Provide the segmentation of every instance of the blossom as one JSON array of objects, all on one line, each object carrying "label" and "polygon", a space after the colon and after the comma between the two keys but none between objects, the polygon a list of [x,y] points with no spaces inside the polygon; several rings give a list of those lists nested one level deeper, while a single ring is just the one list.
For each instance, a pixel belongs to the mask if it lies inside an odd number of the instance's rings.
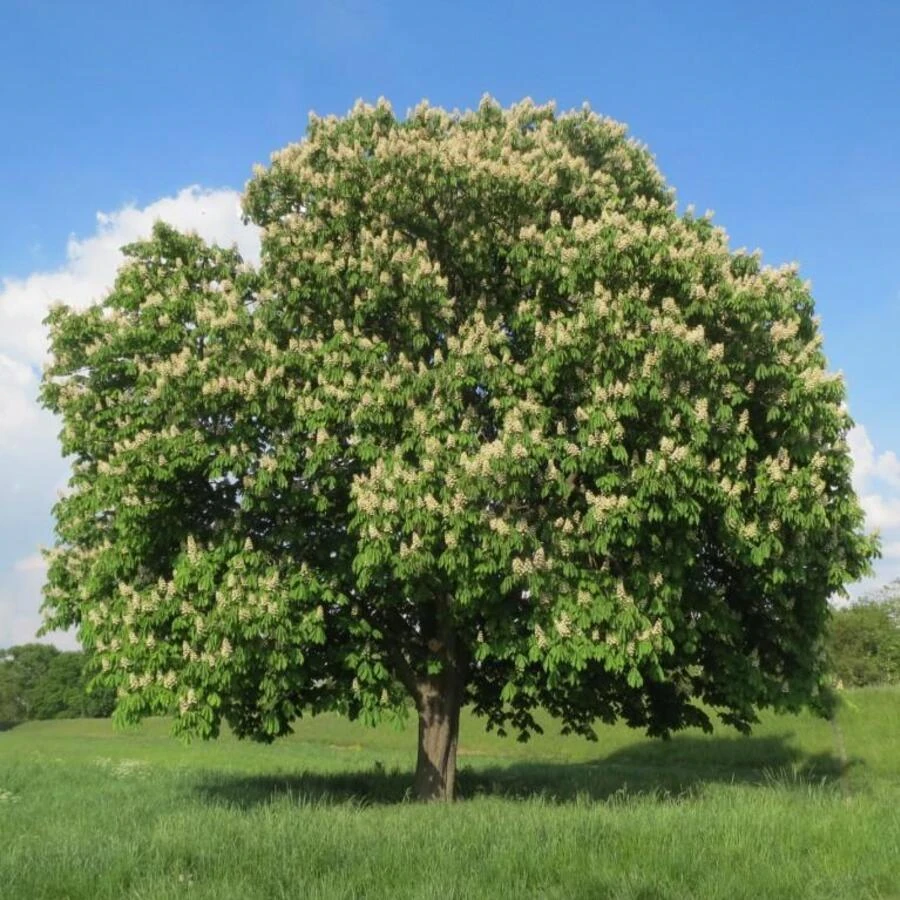
[{"label": "blossom", "polygon": [[561,637],[565,638],[570,636],[572,632],[572,621],[570,616],[564,611],[554,622],[554,626],[557,632]]}]

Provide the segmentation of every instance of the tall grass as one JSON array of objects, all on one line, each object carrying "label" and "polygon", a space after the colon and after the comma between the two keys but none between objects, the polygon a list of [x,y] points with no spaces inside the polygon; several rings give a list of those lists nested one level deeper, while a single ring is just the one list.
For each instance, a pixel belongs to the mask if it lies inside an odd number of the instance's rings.
[{"label": "tall grass", "polygon": [[853,693],[840,721],[849,763],[840,765],[830,724],[808,717],[767,717],[753,737],[684,735],[665,743],[648,741],[622,727],[602,729],[597,744],[548,732],[527,745],[487,735],[471,717],[463,722],[461,802],[449,808],[407,802],[414,754],[412,730],[370,730],[329,716],[301,723],[296,736],[267,748],[224,738],[217,743],[184,745],[168,737],[166,723],[154,721],[131,733],[112,733],[108,722],[86,720],[29,724],[0,735],[0,898],[127,898],[585,897],[658,898],[900,897],[900,691],[870,690]]}]

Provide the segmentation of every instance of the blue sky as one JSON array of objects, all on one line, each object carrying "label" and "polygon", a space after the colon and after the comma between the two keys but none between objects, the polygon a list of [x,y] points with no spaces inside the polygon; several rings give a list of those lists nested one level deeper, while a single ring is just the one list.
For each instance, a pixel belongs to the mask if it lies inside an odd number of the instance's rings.
[{"label": "blue sky", "polygon": [[[723,2],[519,3],[221,2],[0,2],[0,325],[0,360],[7,358],[7,380],[25,392],[33,359],[16,342],[25,307],[56,288],[97,292],[112,259],[108,245],[145,227],[162,208],[186,224],[198,219],[232,236],[235,203],[229,190],[241,190],[253,164],[304,133],[307,111],[344,113],[357,98],[387,97],[401,113],[424,97],[446,107],[472,107],[486,91],[505,103],[527,96],[569,107],[588,101],[596,110],[628,123],[634,135],[648,144],[683,204],[712,209],[737,246],[760,247],[769,263],[797,260],[814,287],[831,365],[846,372],[852,413],[865,430],[859,445],[861,489],[881,498],[874,512],[892,546],[894,521],[900,529],[900,421],[896,394],[900,322],[900,2]],[[0,646],[4,643],[2,616],[22,613],[21,590],[33,591],[40,575],[32,547],[50,540],[46,493],[33,484],[0,490]],[[1,430],[15,399],[0,391],[0,454],[21,452]],[[900,562],[884,560],[880,575],[900,574]]]}]

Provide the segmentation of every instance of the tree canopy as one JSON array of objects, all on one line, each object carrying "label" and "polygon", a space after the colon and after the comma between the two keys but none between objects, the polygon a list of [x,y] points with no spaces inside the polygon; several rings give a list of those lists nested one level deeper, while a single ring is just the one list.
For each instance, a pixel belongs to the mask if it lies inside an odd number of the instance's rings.
[{"label": "tree canopy", "polygon": [[709,722],[700,700],[742,729],[761,705],[790,709],[818,701],[828,597],[865,572],[876,549],[851,486],[843,382],[827,372],[811,293],[793,267],[767,268],[756,254],[730,251],[726,234],[708,218],[681,212],[649,153],[619,124],[585,109],[565,114],[527,101],[505,109],[487,98],[475,112],[451,113],[422,104],[401,120],[385,102],[357,106],[345,117],[311,118],[306,137],[255,169],[244,196],[245,216],[263,230],[260,265],[160,223],[150,239],[131,246],[111,293],[83,313],[59,306],[49,315],[53,358],[43,383],[43,402],[62,417],[62,449],[74,459],[70,493],[58,503],[45,606],[51,627],[75,626],[119,691],[118,712],[125,719],[172,711],[181,730],[211,736],[225,719],[237,733],[267,740],[288,732],[295,716],[330,709],[369,720],[404,713],[411,696],[419,715],[419,795],[452,797],[459,704],[468,703],[493,726],[525,735],[537,727],[532,712],[542,706],[577,733],[618,718],[657,734]]}]

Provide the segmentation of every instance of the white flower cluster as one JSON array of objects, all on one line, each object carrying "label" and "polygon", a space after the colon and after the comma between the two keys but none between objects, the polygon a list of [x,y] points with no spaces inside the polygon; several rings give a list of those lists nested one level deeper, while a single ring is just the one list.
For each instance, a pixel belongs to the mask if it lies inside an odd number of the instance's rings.
[{"label": "white flower cluster", "polygon": [[179,698],[178,704],[181,715],[184,715],[196,707],[197,703],[197,696],[195,691],[193,688],[189,688],[186,693]]}]

